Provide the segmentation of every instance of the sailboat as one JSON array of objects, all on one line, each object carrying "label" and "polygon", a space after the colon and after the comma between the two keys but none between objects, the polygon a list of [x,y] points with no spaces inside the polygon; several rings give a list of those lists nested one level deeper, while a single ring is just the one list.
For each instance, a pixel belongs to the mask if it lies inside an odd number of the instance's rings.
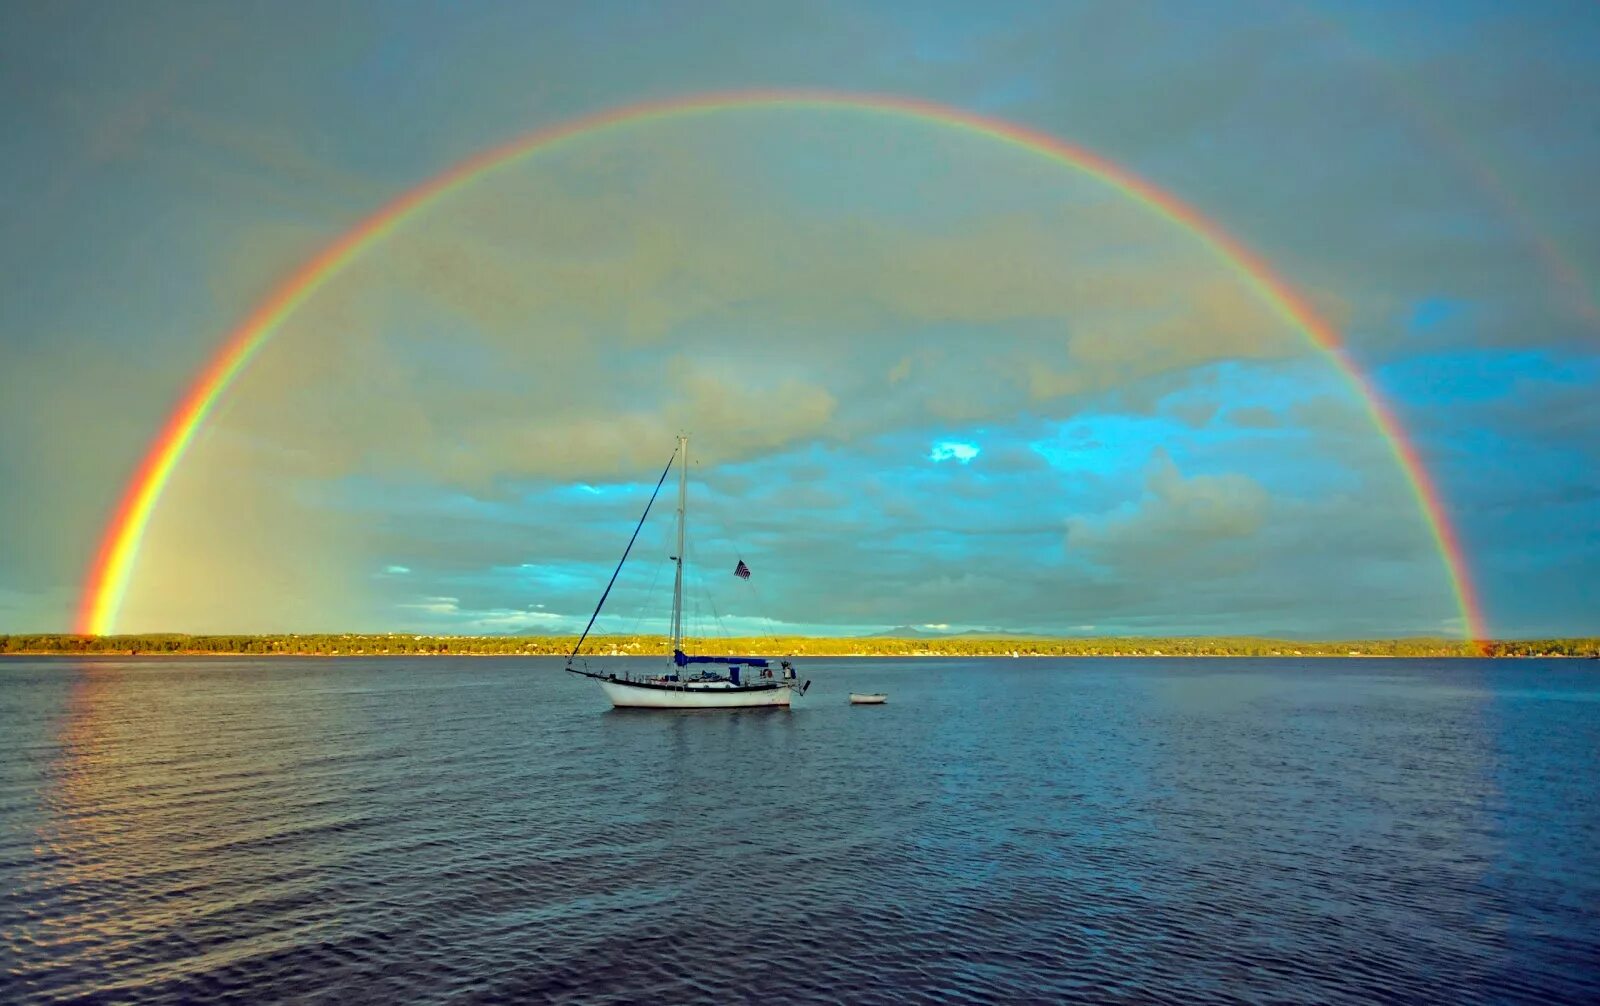
[{"label": "sailboat", "polygon": [[[688,437],[679,435],[675,449],[594,612],[568,659],[566,671],[595,680],[614,707],[656,709],[721,709],[763,707],[790,707],[794,697],[804,695],[811,681],[800,684],[791,662],[782,659],[776,672],[767,658],[694,656],[684,653],[683,616],[684,547],[687,504]],[[671,617],[671,665],[666,669],[642,676],[574,667],[574,662],[604,604],[674,463],[679,471],[674,589]],[[737,574],[748,577],[748,570],[740,559]]]}]

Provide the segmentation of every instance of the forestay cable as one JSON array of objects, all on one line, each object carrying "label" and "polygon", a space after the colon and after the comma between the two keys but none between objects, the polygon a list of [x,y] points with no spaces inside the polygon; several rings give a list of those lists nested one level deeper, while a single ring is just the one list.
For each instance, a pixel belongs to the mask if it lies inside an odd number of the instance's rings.
[{"label": "forestay cable", "polygon": [[581,635],[568,659],[568,669],[571,670],[571,664],[593,626],[622,568],[660,490],[677,454],[676,448],[665,467],[622,556],[585,629]]}]

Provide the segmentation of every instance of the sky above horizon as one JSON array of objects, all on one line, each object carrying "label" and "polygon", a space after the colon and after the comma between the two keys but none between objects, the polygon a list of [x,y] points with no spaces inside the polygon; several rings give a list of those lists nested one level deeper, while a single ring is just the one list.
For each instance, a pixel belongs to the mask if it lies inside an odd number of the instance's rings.
[{"label": "sky above horizon", "polygon": [[[119,631],[573,632],[583,627],[681,430],[692,436],[689,614],[704,631],[863,634],[898,625],[1076,635],[1460,636],[1462,616],[1418,501],[1359,397],[1330,361],[1192,233],[1095,178],[990,138],[857,108],[741,108],[587,135],[451,193],[397,228],[293,312],[222,399],[159,500],[116,624]],[[0,178],[0,633],[70,629],[93,556],[119,498],[164,421],[233,329],[307,259],[387,201],[481,151],[531,131],[618,106],[714,91],[814,87],[920,99],[1015,123],[1086,148],[1185,201],[1255,251],[1340,330],[1351,358],[1393,408],[1455,524],[1493,636],[1600,634],[1600,87],[1600,11],[1592,4],[1153,4],[629,5],[427,4],[119,5],[12,3],[0,9],[3,157]],[[664,490],[597,630],[661,630],[670,593],[671,496]]]}]

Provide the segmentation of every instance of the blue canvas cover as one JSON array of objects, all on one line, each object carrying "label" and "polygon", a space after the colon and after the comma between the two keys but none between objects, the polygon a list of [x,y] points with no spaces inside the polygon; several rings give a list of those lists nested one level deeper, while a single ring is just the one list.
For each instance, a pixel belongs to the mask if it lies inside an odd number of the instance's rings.
[{"label": "blue canvas cover", "polygon": [[682,667],[692,664],[707,664],[740,665],[756,668],[765,668],[769,666],[769,661],[763,658],[742,657],[690,656],[679,650],[674,651],[674,661],[677,666]]}]

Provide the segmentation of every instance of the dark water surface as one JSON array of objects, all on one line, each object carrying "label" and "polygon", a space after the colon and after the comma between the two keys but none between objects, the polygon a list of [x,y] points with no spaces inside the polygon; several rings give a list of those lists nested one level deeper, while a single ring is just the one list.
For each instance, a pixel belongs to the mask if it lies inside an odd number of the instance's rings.
[{"label": "dark water surface", "polygon": [[[794,712],[609,713],[597,688],[544,659],[4,660],[0,665],[0,998],[10,1001],[728,1001],[1600,1002],[1600,664],[1576,661],[877,660],[805,662],[813,691]],[[848,707],[850,689],[889,691],[885,707]]]}]

